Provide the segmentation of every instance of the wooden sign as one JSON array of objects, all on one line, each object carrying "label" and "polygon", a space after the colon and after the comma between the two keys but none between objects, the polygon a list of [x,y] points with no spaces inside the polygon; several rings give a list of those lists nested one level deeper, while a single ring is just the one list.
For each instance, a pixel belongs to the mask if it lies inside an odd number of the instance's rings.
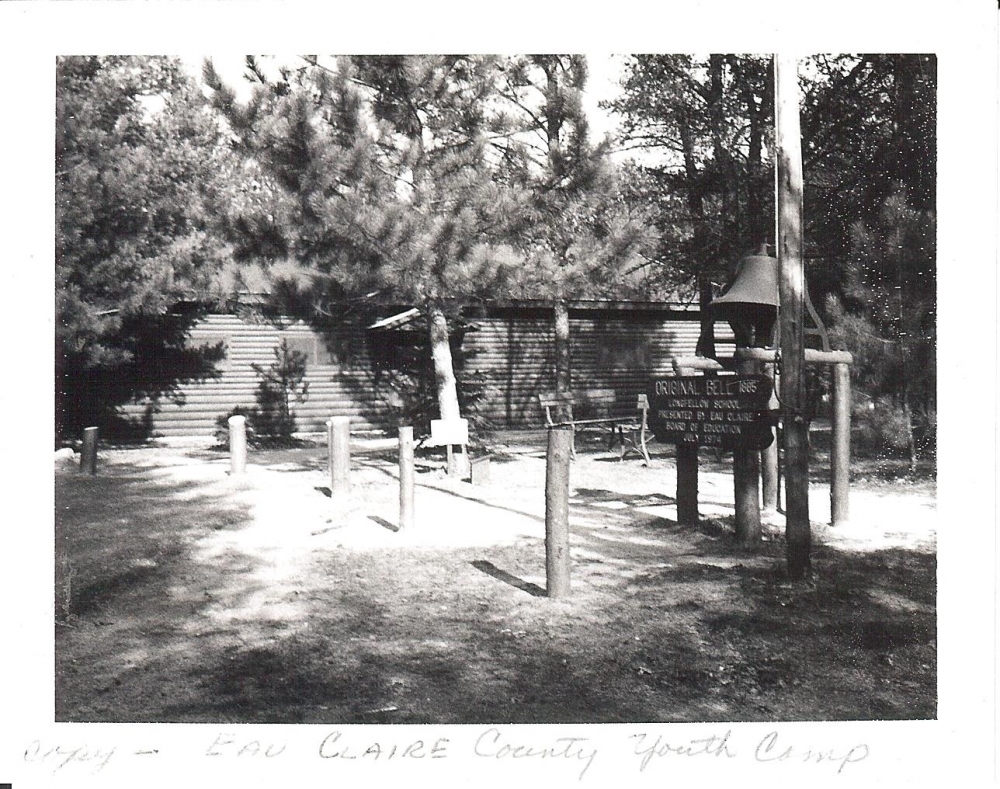
[{"label": "wooden sign", "polygon": [[468,436],[468,419],[455,419],[453,420],[431,420],[431,439],[425,443],[429,446],[467,445],[469,443]]},{"label": "wooden sign", "polygon": [[764,449],[773,441],[772,422],[768,406],[772,390],[772,380],[766,375],[720,375],[716,376],[683,376],[658,379],[651,382],[648,394],[650,403],[649,424],[655,436],[661,441],[727,448]]}]

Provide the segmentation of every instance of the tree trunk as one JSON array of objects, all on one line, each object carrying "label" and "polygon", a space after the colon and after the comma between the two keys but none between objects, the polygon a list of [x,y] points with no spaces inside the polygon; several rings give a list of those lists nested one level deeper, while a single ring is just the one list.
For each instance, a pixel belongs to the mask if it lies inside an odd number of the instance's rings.
[{"label": "tree trunk", "polygon": [[694,227],[692,257],[695,267],[695,276],[698,290],[700,313],[700,332],[695,354],[708,358],[716,358],[714,331],[714,322],[706,308],[713,298],[713,293],[709,261],[709,239],[704,212],[704,188],[701,176],[697,169],[694,145],[694,139],[689,120],[685,119],[680,125],[687,183],[687,203]]},{"label": "tree trunk", "polygon": [[773,186],[763,166],[763,157],[765,126],[769,110],[773,103],[773,64],[769,66],[762,84],[758,83],[755,64],[748,58],[732,55],[727,58],[743,101],[749,122],[747,142],[746,213],[745,236],[740,239],[740,246],[745,249],[757,249],[768,242],[769,228],[765,215],[767,193]]},{"label": "tree trunk", "polygon": [[711,278],[703,268],[698,274],[699,305],[700,311],[700,331],[696,351],[697,355],[712,359],[717,359],[714,332],[714,320],[708,307],[714,296],[712,287]]},{"label": "tree trunk", "polygon": [[[433,362],[440,419],[447,421],[459,420],[461,416],[457,392],[457,382],[454,374],[447,319],[440,308],[432,306],[430,326],[431,353]],[[453,454],[449,446],[448,451],[449,461],[447,471],[449,476],[463,478],[468,475],[468,453]]]},{"label": "tree trunk", "polygon": [[564,100],[559,77],[559,56],[539,56],[538,61],[546,76],[546,101],[545,105],[546,121],[545,127],[547,142],[548,161],[554,180],[559,181],[565,174],[560,138],[561,130],[565,120],[564,105]]},{"label": "tree trunk", "polygon": [[[555,363],[555,387],[557,394],[570,394],[572,387],[572,369],[570,339],[570,328],[568,307],[566,301],[558,297],[554,302],[554,341]],[[561,403],[556,408],[556,421],[567,421],[570,417],[570,407]]]},{"label": "tree trunk", "polygon": [[447,320],[440,308],[435,307],[430,310],[430,332],[431,352],[434,369],[439,415],[442,420],[451,421],[461,417],[458,399],[456,379],[454,373]]},{"label": "tree trunk", "polygon": [[725,56],[716,54],[709,57],[710,84],[709,88],[708,111],[713,143],[713,157],[722,175],[721,200],[721,236],[719,243],[718,255],[732,265],[736,256],[736,249],[740,243],[740,220],[738,206],[734,206],[738,180],[734,171],[732,156],[726,145],[725,134],[730,123],[726,115],[724,103],[725,93]]}]

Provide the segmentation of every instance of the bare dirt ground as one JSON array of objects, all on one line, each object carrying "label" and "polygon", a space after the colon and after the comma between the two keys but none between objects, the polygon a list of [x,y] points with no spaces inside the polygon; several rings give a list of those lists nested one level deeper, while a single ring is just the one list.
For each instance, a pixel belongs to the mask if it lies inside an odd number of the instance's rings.
[{"label": "bare dirt ground", "polygon": [[812,580],[790,584],[784,571],[783,515],[766,517],[765,540],[757,553],[744,552],[733,542],[732,483],[725,461],[704,453],[700,484],[702,522],[695,528],[675,523],[673,450],[655,445],[651,468],[587,445],[571,470],[572,596],[562,601],[545,597],[544,508],[544,433],[497,435],[488,485],[447,480],[434,457],[419,459],[414,526],[398,530],[398,470],[392,442],[360,442],[352,447],[352,494],[347,506],[330,500],[324,446],[251,453],[247,475],[231,478],[227,454],[203,447],[102,450],[97,477],[66,466],[56,472],[56,717],[57,721],[349,723],[601,722],[922,719],[936,717],[936,526],[933,476],[915,483],[874,462],[854,468],[850,524],[831,530],[822,458],[817,459],[811,506],[814,544]]}]

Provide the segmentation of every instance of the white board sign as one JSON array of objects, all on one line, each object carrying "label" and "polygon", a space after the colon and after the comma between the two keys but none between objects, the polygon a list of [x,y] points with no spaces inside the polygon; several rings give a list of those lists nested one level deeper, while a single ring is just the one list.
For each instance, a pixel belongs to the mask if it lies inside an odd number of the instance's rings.
[{"label": "white board sign", "polygon": [[431,438],[428,444],[432,446],[453,445],[468,445],[468,419],[458,419],[456,420],[431,420]]}]

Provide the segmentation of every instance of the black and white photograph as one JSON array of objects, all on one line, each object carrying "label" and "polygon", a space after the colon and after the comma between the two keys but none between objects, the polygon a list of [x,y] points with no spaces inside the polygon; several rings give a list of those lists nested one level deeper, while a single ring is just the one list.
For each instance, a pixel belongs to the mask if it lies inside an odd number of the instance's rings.
[{"label": "black and white photograph", "polygon": [[[41,140],[22,174],[26,199],[3,195],[13,244],[5,317],[11,357],[8,458],[18,536],[9,536],[4,573],[16,645],[31,643],[4,678],[13,711],[0,768],[17,786],[205,782],[251,786],[539,781],[561,785],[764,782],[939,783],[968,759],[974,787],[995,782],[995,704],[996,14],[965,2],[952,30],[983,22],[969,50],[910,21],[897,30],[887,9],[858,41],[810,30],[800,41],[767,3],[723,36],[704,7],[684,17],[698,35],[546,37],[329,36],[329,55],[304,16],[285,18],[278,3],[120,3],[55,3],[7,17],[34,31],[56,20],[43,52],[6,55],[41,71],[6,102]],[[137,31],[131,42],[92,20],[79,32],[54,8],[86,5]],[[188,18],[203,28],[183,45],[156,37],[157,21],[183,31]],[[220,41],[206,32],[229,14],[245,17]],[[274,15],[277,33],[264,36],[252,10]],[[980,105],[955,124],[978,79]],[[329,21],[331,9],[289,4]],[[993,72],[968,74],[964,58]]]}]

